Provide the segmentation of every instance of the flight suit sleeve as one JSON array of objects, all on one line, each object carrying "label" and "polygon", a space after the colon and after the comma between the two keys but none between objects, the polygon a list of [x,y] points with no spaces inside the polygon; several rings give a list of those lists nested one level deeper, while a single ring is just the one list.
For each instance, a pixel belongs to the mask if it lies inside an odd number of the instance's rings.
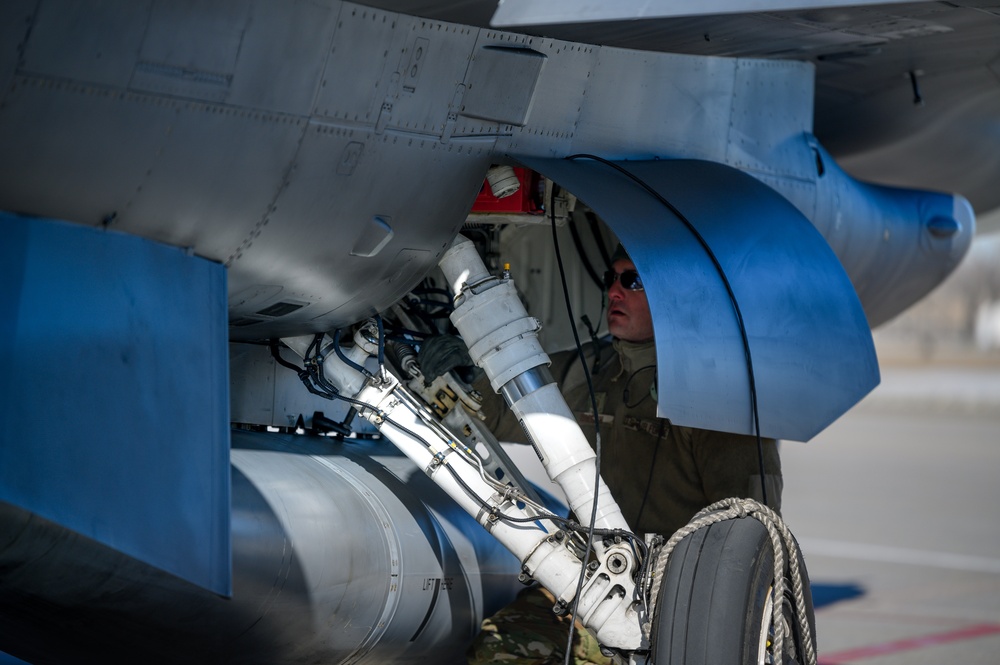
[{"label": "flight suit sleeve", "polygon": [[[691,446],[708,504],[730,497],[749,498],[763,502],[759,468],[759,459],[756,437],[706,430],[684,428],[691,441]],[[780,513],[783,482],[776,440],[764,438],[762,442],[768,506]]]}]

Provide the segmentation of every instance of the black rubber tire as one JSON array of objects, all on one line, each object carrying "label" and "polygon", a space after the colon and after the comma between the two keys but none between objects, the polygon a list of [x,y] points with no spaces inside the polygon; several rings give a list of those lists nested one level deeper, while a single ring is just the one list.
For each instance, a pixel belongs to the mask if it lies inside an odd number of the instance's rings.
[{"label": "black rubber tire", "polygon": [[[660,665],[758,665],[758,648],[767,596],[773,583],[773,553],[766,528],[758,520],[746,518],[726,520],[694,532],[679,543],[672,554],[660,593],[652,638],[652,663]],[[783,665],[803,662],[801,641],[789,582],[783,605],[790,636],[786,631]],[[800,565],[805,587],[805,602],[815,648],[815,634],[812,602],[805,566],[800,556]]]}]

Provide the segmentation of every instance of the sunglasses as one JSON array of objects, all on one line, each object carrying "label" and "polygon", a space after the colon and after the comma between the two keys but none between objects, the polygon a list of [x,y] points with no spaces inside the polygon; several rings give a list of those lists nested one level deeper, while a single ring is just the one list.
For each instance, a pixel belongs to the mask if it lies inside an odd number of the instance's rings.
[{"label": "sunglasses", "polygon": [[613,270],[609,270],[604,273],[603,282],[606,289],[610,289],[615,282],[620,279],[622,287],[627,290],[637,291],[644,290],[643,284],[637,270],[628,270],[618,273]]}]

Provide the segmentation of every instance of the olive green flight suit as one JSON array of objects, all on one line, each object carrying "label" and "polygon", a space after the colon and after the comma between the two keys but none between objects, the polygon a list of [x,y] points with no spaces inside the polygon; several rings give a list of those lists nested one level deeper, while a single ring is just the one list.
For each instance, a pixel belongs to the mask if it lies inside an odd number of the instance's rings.
[{"label": "olive green flight suit", "polygon": [[[677,426],[656,416],[655,381],[655,343],[632,343],[615,339],[614,353],[604,352],[605,359],[592,379],[598,408],[601,437],[601,473],[627,522],[638,533],[658,533],[668,537],[707,505],[728,497],[762,498],[756,437]],[[467,653],[469,664],[504,663],[511,665],[549,665],[563,662],[569,621],[552,615],[553,597],[539,588],[527,589],[510,605],[483,622],[483,629]],[[586,378],[574,351],[554,356],[552,371],[591,445],[595,446],[594,417]],[[763,440],[768,506],[780,511],[782,480],[776,441]],[[502,400],[489,397],[486,409],[504,414],[492,417],[493,432],[502,440],[524,441],[523,432],[508,409],[502,408]],[[599,651],[596,641],[577,623],[579,634],[573,645],[575,665],[611,663]],[[484,393],[493,395],[487,385]]]}]

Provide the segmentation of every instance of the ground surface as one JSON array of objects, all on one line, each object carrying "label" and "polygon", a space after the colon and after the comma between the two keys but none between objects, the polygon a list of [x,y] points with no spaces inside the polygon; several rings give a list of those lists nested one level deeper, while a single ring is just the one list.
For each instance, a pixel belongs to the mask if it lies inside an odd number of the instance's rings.
[{"label": "ground surface", "polygon": [[870,397],[808,444],[785,443],[782,448],[785,518],[803,545],[816,599],[820,664],[915,665],[949,662],[970,665],[1000,664],[1000,370],[978,367],[893,367],[883,368],[883,383]]}]

